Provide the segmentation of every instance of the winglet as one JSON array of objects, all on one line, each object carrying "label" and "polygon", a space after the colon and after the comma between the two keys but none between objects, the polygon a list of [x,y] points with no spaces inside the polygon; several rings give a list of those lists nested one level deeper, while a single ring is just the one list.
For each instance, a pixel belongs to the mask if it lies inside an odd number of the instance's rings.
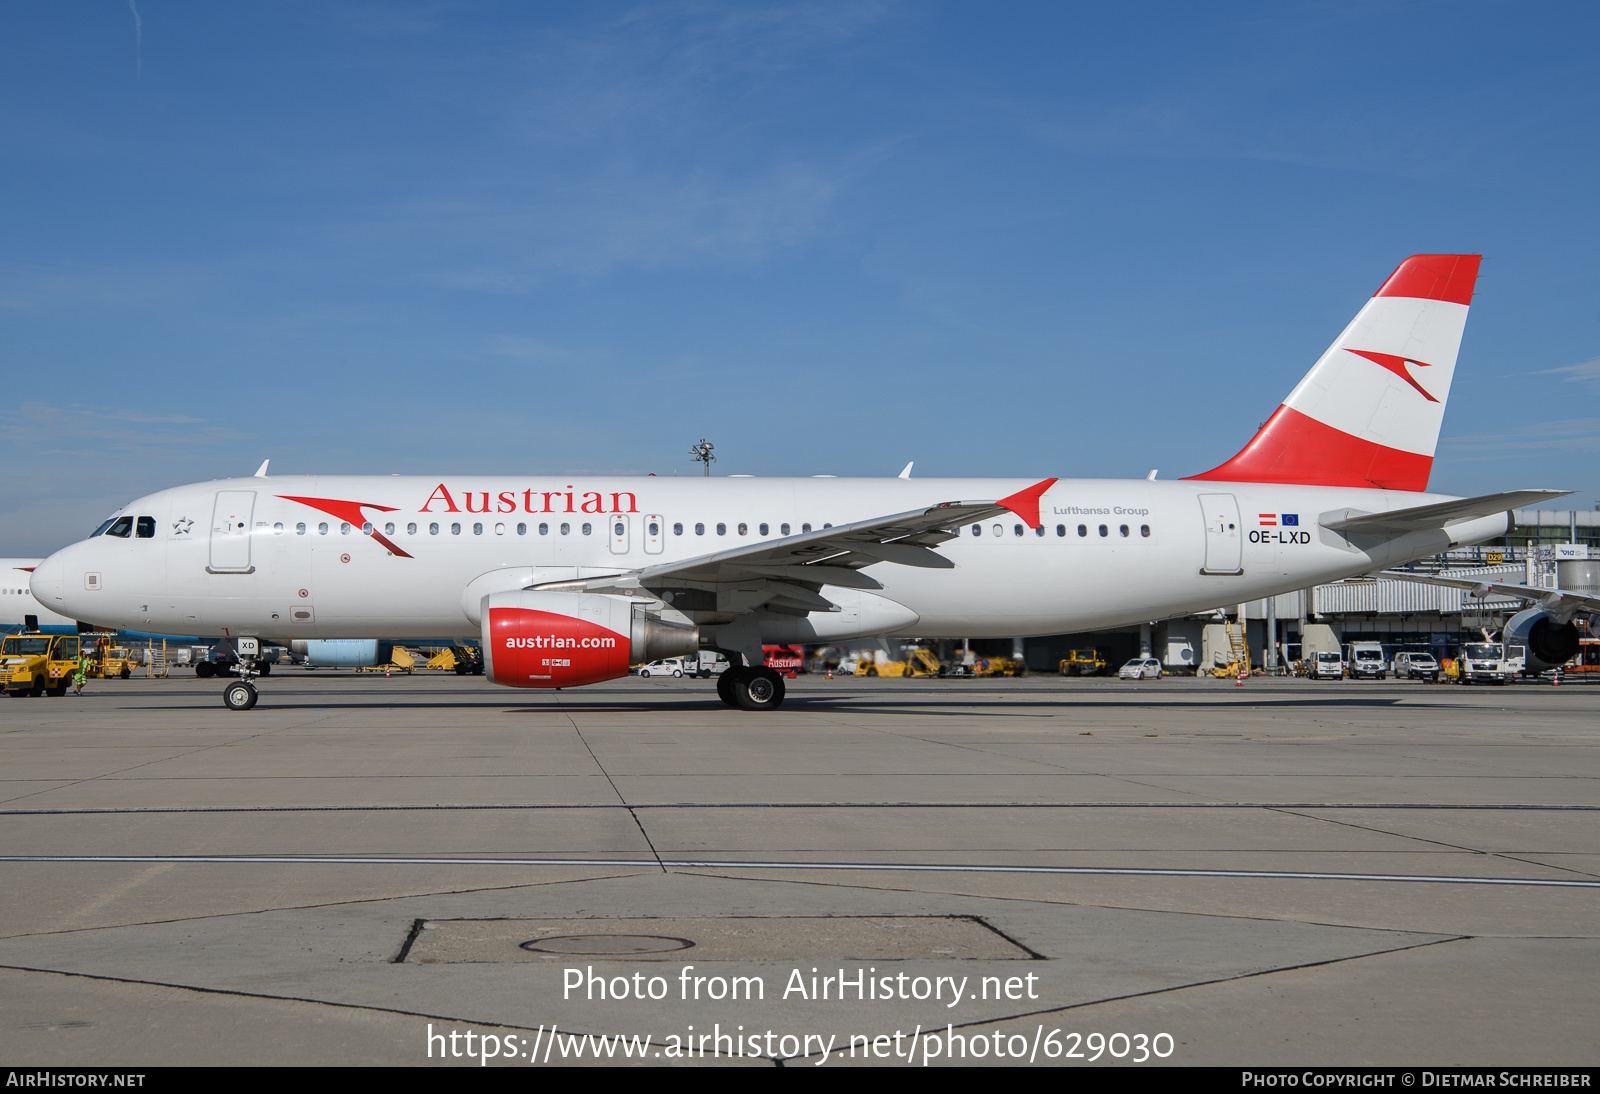
[{"label": "winglet", "polygon": [[269,459],[264,460],[253,477],[267,478],[267,468],[270,462],[270,457]]},{"label": "winglet", "polygon": [[1038,528],[1041,524],[1039,508],[1041,496],[1059,479],[1052,477],[1005,498],[998,500],[995,504],[1005,507],[1013,512],[1032,528]]}]

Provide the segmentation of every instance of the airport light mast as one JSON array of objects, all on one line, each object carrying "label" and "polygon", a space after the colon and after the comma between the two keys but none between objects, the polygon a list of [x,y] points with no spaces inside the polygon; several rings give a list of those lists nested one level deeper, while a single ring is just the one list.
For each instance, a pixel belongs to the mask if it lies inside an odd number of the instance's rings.
[{"label": "airport light mast", "polygon": [[704,474],[708,477],[710,472],[709,467],[710,463],[715,461],[716,457],[712,454],[714,447],[710,442],[703,438],[696,444],[691,446],[689,452],[694,462],[702,462],[704,466]]}]

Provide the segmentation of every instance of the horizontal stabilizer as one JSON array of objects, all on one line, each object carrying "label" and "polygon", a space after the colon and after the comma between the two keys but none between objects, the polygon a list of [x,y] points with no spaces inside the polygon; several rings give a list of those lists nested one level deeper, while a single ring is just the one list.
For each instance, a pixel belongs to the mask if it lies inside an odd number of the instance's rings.
[{"label": "horizontal stabilizer", "polygon": [[1442,528],[1451,523],[1488,516],[1564,496],[1571,491],[1549,490],[1522,490],[1501,493],[1380,513],[1349,515],[1321,521],[1322,526],[1332,531],[1348,534],[1401,534],[1414,531]]}]

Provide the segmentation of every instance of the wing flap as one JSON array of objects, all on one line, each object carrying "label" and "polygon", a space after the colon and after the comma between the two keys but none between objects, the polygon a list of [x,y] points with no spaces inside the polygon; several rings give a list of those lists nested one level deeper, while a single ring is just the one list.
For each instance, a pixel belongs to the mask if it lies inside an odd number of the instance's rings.
[{"label": "wing flap", "polygon": [[1571,491],[1547,490],[1521,490],[1456,500],[1381,513],[1345,515],[1322,520],[1320,525],[1334,532],[1362,534],[1397,534],[1443,527],[1454,522],[1488,516],[1564,496]]}]

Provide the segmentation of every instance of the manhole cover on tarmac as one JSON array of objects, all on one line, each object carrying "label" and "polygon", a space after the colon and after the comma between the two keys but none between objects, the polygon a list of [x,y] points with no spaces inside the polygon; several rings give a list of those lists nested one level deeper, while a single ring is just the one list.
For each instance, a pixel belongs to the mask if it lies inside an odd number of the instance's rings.
[{"label": "manhole cover on tarmac", "polygon": [[677,918],[431,920],[416,923],[398,959],[410,963],[490,963],[583,960],[680,961],[857,960],[1025,960],[1037,956],[977,918],[969,916],[842,916],[838,917],[711,917]]},{"label": "manhole cover on tarmac", "polygon": [[657,936],[614,934],[591,934],[587,935],[563,935],[521,942],[521,948],[536,953],[567,955],[603,956],[632,956],[672,952],[693,947],[695,943],[687,939]]}]

